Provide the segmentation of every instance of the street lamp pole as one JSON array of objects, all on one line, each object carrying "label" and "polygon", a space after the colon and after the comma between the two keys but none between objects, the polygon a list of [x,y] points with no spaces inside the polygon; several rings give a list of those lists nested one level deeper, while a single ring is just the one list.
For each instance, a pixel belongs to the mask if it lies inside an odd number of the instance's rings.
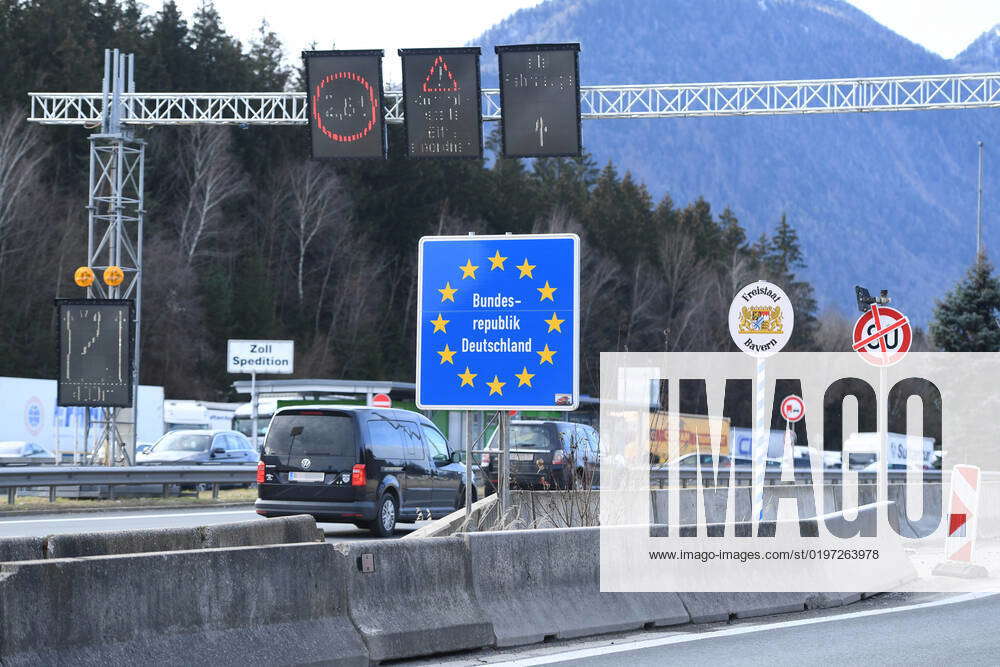
[{"label": "street lamp pole", "polygon": [[982,221],[983,199],[983,151],[984,145],[982,141],[978,141],[979,157],[978,186],[977,221],[977,264],[981,259],[983,251],[982,244]]}]

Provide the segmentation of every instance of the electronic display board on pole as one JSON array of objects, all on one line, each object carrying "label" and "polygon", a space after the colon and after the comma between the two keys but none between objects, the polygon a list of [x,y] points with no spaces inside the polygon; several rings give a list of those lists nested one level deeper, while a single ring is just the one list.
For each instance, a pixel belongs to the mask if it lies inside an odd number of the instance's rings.
[{"label": "electronic display board on pole", "polygon": [[482,132],[479,63],[480,47],[432,49],[399,49],[402,61],[404,112],[407,152],[408,157],[423,158],[451,157],[468,158],[480,158],[482,154]]},{"label": "electronic display board on pole", "polygon": [[495,47],[499,62],[502,144],[504,157],[542,157],[579,156],[581,152],[579,81],[578,54],[581,46],[577,43],[501,46]]},{"label": "electronic display board on pole", "polygon": [[309,119],[311,154],[313,158],[384,158],[386,149],[384,128],[382,75],[381,70],[382,50],[360,50],[356,51],[309,51],[302,54],[306,70],[307,92],[307,114]]},{"label": "electronic display board on pole", "polygon": [[134,302],[130,300],[110,299],[56,299],[59,329],[58,340],[58,358],[59,364],[57,402],[59,406],[115,407],[132,407],[133,401]]}]

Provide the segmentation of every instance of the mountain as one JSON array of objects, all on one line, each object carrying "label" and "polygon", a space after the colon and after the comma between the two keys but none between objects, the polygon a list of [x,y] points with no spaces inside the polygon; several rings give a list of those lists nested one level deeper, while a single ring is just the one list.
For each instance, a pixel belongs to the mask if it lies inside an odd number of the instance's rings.
[{"label": "mountain", "polygon": [[959,70],[965,72],[980,72],[995,71],[1000,64],[1000,23],[981,35],[952,61]]},{"label": "mountain", "polygon": [[[718,212],[729,205],[753,237],[773,230],[784,212],[799,232],[808,266],[804,275],[815,284],[821,304],[854,310],[853,284],[889,289],[894,303],[923,325],[929,320],[935,303],[975,259],[977,140],[1000,148],[1000,129],[994,109],[881,113],[635,120],[586,120],[583,124],[584,147],[602,164],[610,160],[645,183],[656,198],[668,195],[679,205],[703,196]],[[475,40],[488,55],[497,44],[581,42],[580,73],[582,85],[801,79],[939,74],[965,70],[961,62],[945,60],[897,34],[840,0],[551,0],[535,7],[520,10]],[[484,56],[483,86],[497,86],[496,60]],[[987,169],[987,193],[1000,193],[1000,169]],[[1000,248],[1000,234],[985,234],[994,258]]]}]

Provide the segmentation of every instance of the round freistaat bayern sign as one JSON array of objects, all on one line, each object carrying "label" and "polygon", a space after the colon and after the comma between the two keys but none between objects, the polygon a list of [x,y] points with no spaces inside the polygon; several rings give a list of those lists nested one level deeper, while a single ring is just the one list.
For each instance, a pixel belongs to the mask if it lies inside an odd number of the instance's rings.
[{"label": "round freistaat bayern sign", "polygon": [[792,305],[788,297],[782,289],[772,283],[764,281],[757,281],[742,288],[735,296],[729,311],[729,327],[732,338],[740,350],[752,356],[760,358],[770,356],[781,350],[790,339],[794,324],[794,314]]}]

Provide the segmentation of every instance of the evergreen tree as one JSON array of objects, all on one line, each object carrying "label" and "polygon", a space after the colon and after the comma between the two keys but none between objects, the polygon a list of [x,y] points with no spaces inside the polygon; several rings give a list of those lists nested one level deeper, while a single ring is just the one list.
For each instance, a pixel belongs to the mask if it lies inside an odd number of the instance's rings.
[{"label": "evergreen tree", "polygon": [[1000,312],[1000,283],[994,275],[992,263],[983,254],[968,271],[964,279],[937,304],[929,332],[936,345],[945,351],[954,352],[992,352],[1000,350],[1000,323],[996,320]]},{"label": "evergreen tree", "polygon": [[789,343],[789,350],[815,350],[815,341],[818,324],[816,313],[817,305],[813,288],[808,282],[798,279],[796,274],[800,270],[805,269],[805,265],[797,233],[787,219],[786,215],[782,214],[781,219],[773,236],[769,239],[762,236],[752,249],[765,272],[773,282],[781,286],[789,297],[795,310],[795,323],[792,338]]}]

